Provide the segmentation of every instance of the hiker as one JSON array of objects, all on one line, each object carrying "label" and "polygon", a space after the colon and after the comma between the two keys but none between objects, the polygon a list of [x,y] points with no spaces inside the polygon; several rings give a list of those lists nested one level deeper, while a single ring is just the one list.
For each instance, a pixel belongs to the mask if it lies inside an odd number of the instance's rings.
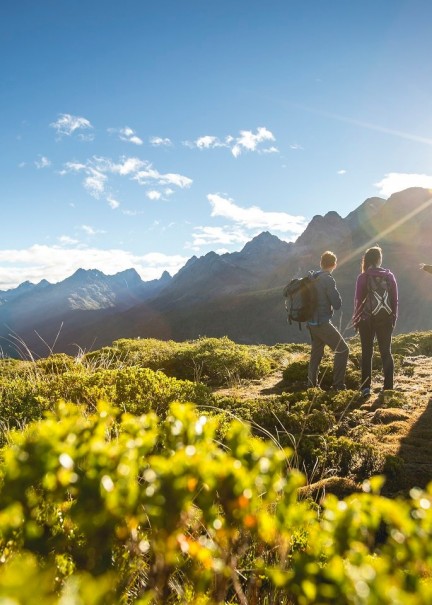
[{"label": "hiker", "polygon": [[432,265],[424,264],[426,263],[422,263],[419,265],[420,269],[421,269],[429,273],[432,273]]},{"label": "hiker", "polygon": [[334,310],[340,310],[342,301],[332,274],[337,265],[337,257],[333,252],[327,251],[322,254],[320,264],[321,270],[314,273],[316,292],[316,306],[312,317],[307,323],[311,338],[311,351],[308,372],[308,386],[317,386],[319,366],[323,356],[325,345],[329,346],[334,352],[333,375],[332,390],[345,390],[345,375],[349,351],[347,344],[338,330],[331,322]]},{"label": "hiker", "polygon": [[366,250],[362,259],[361,272],[357,278],[355,293],[353,324],[360,336],[362,353],[362,364],[361,393],[366,399],[371,393],[371,383],[373,347],[375,336],[377,340],[383,367],[384,380],[383,391],[393,389],[394,369],[394,363],[391,351],[391,340],[398,313],[398,293],[396,279],[390,270],[381,267],[382,261],[382,249],[376,245]]}]

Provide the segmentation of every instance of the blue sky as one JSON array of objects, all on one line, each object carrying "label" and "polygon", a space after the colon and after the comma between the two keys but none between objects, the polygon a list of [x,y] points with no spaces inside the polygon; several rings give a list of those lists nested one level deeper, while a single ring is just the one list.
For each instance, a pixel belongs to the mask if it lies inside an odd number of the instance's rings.
[{"label": "blue sky", "polygon": [[97,268],[109,274],[134,266],[145,280],[159,277],[165,268],[173,274],[194,254],[240,250],[254,235],[267,230],[288,241],[296,239],[312,216],[336,209],[343,217],[370,196],[386,197],[413,184],[432,188],[432,4],[427,0],[366,0],[360,3],[343,0],[154,0],[74,0],[20,0],[0,3],[1,82],[0,87],[0,193],[3,229],[0,250],[0,289],[12,288],[25,280],[58,282],[80,267]]}]

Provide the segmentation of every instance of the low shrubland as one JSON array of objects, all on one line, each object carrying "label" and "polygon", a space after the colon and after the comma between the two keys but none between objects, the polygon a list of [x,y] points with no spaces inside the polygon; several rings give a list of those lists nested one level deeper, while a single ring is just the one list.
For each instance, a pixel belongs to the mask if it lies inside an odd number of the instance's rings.
[{"label": "low shrubland", "polygon": [[297,497],[304,478],[290,467],[290,452],[272,442],[251,436],[247,424],[232,420],[225,427],[223,440],[216,439],[220,419],[201,414],[188,404],[173,404],[162,423],[153,412],[139,416],[121,412],[101,403],[91,415],[84,407],[62,403],[45,419],[9,435],[9,444],[2,451],[0,501],[0,599],[6,603],[147,604],[189,603],[214,605],[225,603],[286,604],[426,604],[431,601],[432,519],[432,493],[413,489],[409,499],[392,501],[378,495],[380,482],[377,478],[363,484],[362,492],[340,500],[329,495],[319,507]]},{"label": "low shrubland", "polygon": [[[30,378],[26,375],[0,376],[0,423],[8,428],[23,427],[27,422],[42,417],[43,413],[54,408],[58,400],[65,400],[77,404],[84,404],[89,410],[94,409],[100,400],[108,400],[125,411],[138,414],[153,410],[162,417],[166,414],[169,404],[174,401],[187,401],[205,405],[211,401],[211,392],[204,384],[168,377],[162,372],[134,366],[120,369],[110,369],[91,371],[81,365],[70,369],[64,366],[64,372],[41,373],[36,370]],[[44,369],[48,364],[44,363]]]},{"label": "low shrubland", "polygon": [[[0,360],[0,415],[2,442],[0,468],[0,601],[8,605],[37,602],[57,604],[192,604],[199,605],[244,604],[267,605],[431,603],[432,548],[429,538],[432,525],[432,491],[412,490],[401,499],[390,500],[378,495],[385,475],[397,491],[404,460],[384,450],[380,442],[388,429],[384,413],[403,418],[413,405],[408,393],[393,392],[381,402],[376,424],[359,407],[360,350],[358,340],[351,340],[346,392],[307,389],[307,345],[243,346],[224,338],[175,343],[152,340],[121,340],[108,347],[74,358],[59,353],[36,361]],[[430,332],[395,337],[396,370],[409,373],[411,356],[432,354]],[[240,396],[240,384],[245,391],[274,372],[279,381],[277,391],[266,395]],[[331,356],[323,358],[321,387],[330,385]],[[374,357],[374,372],[381,373],[379,358]]]},{"label": "low shrubland", "polygon": [[214,386],[223,385],[239,379],[253,379],[260,378],[269,373],[275,364],[267,347],[239,345],[226,338],[201,338],[197,340],[180,343],[169,341],[165,342],[154,339],[120,340],[114,342],[111,347],[105,347],[97,351],[88,353],[83,357],[83,364],[114,368],[133,365],[163,371],[166,375],[182,379],[200,381]]}]

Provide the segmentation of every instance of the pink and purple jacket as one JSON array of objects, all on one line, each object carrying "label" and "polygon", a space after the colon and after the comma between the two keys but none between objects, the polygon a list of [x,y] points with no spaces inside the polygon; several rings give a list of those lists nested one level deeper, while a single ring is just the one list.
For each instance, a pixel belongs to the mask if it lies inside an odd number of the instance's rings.
[{"label": "pink and purple jacket", "polygon": [[389,296],[389,302],[392,310],[393,320],[393,325],[395,325],[398,314],[398,292],[397,283],[394,275],[389,269],[385,269],[381,267],[369,267],[366,271],[360,274],[357,278],[355,292],[353,322],[354,327],[363,319],[367,319],[363,315],[363,309],[366,298],[368,294],[368,275],[383,277],[384,275],[387,279]]}]

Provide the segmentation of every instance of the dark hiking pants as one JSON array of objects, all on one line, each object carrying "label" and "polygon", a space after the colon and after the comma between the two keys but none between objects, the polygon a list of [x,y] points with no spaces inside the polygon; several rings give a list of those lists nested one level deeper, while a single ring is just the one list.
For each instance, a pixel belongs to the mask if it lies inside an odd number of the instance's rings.
[{"label": "dark hiking pants", "polygon": [[362,354],[362,381],[361,388],[370,388],[371,384],[373,350],[374,340],[376,336],[382,362],[384,378],[384,389],[389,390],[393,389],[394,362],[391,350],[391,341],[393,329],[393,318],[390,316],[378,322],[372,319],[362,320],[359,324],[359,333],[361,342]]},{"label": "dark hiking pants", "polygon": [[349,351],[348,346],[339,331],[335,328],[331,322],[327,322],[319,325],[308,325],[311,337],[311,352],[308,373],[308,382],[310,386],[318,386],[318,376],[319,366],[323,356],[325,345],[329,346],[334,353],[333,374],[333,387],[338,388],[344,388],[345,374],[348,358]]}]

